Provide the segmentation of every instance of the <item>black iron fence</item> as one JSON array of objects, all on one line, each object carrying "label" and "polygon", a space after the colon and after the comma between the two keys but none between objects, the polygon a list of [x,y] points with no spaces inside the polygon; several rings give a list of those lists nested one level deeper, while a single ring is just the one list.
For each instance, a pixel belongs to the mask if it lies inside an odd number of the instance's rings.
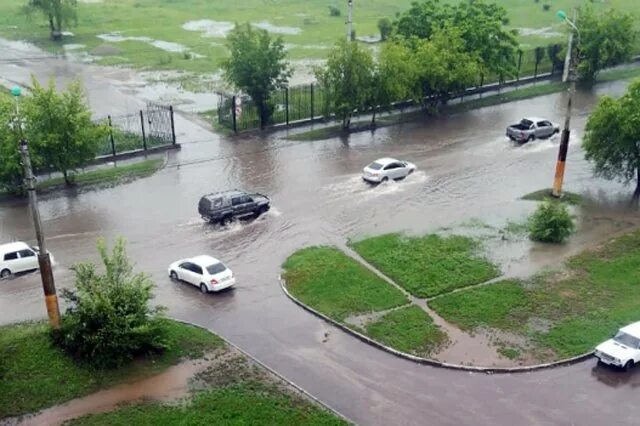
[{"label": "black iron fence", "polygon": [[[278,125],[287,125],[308,122],[318,119],[328,118],[326,93],[321,86],[313,84],[282,89],[273,93],[266,107],[272,109],[267,122],[261,123],[261,113],[260,108],[249,96],[219,93],[218,110],[218,124],[237,133],[245,131]],[[540,48],[528,51],[518,51],[516,57],[516,75],[514,80],[506,81],[505,76],[493,75],[478,75],[476,84],[461,93],[452,94],[451,99],[471,93],[482,93],[512,86],[518,82],[535,81],[543,76],[550,77],[557,74],[561,74],[564,66],[563,61],[558,58],[551,60],[553,54],[557,55],[560,51],[559,44],[545,48]],[[404,100],[399,100],[393,104],[405,106],[409,103]],[[553,49],[552,56],[548,53]]]},{"label": "black iron fence", "polygon": [[135,113],[117,116],[109,116],[95,121],[108,126],[109,131],[105,139],[101,144],[98,153],[98,157],[113,156],[140,151],[145,151],[154,148],[176,144],[175,128],[173,107],[151,103],[148,103],[146,108]]}]

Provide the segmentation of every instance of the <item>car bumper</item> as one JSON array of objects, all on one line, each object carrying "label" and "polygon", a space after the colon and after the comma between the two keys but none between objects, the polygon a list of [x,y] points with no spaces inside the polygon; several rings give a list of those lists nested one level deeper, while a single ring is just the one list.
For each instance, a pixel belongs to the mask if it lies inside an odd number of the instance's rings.
[{"label": "car bumper", "polygon": [[380,183],[382,178],[380,176],[376,177],[372,176],[363,175],[362,178],[364,181],[372,183]]},{"label": "car bumper", "polygon": [[232,278],[228,280],[214,285],[210,285],[212,293],[213,292],[217,292],[233,286],[234,286],[236,282],[235,278]]},{"label": "car bumper", "polygon": [[596,353],[595,355],[598,360],[604,364],[617,367],[621,367],[623,366],[622,362],[607,355],[602,353]]}]

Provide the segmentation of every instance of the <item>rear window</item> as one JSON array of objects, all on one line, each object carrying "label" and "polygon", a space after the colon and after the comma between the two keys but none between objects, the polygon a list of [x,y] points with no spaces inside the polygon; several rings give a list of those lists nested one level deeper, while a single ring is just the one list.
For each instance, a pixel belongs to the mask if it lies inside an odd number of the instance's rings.
[{"label": "rear window", "polygon": [[383,166],[382,164],[375,162],[373,162],[367,167],[374,170],[380,170]]},{"label": "rear window", "polygon": [[221,263],[217,263],[206,267],[206,268],[208,272],[210,275],[214,275],[222,272],[226,270],[226,266]]},{"label": "rear window", "polygon": [[523,119],[520,124],[524,126],[529,127],[533,124],[533,122],[527,119]]}]

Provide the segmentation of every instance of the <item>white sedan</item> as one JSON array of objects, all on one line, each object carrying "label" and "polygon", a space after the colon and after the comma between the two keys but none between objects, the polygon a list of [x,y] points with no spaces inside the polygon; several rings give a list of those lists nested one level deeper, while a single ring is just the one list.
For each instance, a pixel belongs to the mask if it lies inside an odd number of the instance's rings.
[{"label": "white sedan", "polygon": [[183,281],[199,287],[202,293],[219,291],[232,286],[235,284],[235,279],[232,271],[221,262],[215,258],[206,255],[202,255],[192,258],[179,260],[171,264],[168,269],[168,273],[171,279]]},{"label": "white sedan", "polygon": [[614,337],[597,346],[594,353],[600,362],[610,365],[630,370],[636,364],[640,363],[640,321],[629,325],[620,329]]},{"label": "white sedan", "polygon": [[385,182],[391,179],[396,180],[403,179],[415,171],[416,167],[414,164],[404,161],[397,160],[392,158],[381,158],[364,167],[362,177],[366,182],[376,183]]}]

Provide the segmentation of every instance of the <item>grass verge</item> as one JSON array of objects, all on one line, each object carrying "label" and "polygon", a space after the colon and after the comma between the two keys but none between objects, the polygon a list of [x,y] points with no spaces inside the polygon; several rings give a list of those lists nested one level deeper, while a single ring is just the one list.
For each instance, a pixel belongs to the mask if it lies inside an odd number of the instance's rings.
[{"label": "grass verge", "polygon": [[171,345],[162,355],[142,359],[125,367],[114,370],[98,370],[76,363],[52,343],[49,336],[49,327],[42,323],[29,323],[0,327],[0,407],[0,418],[28,413],[73,399],[122,382],[158,373],[184,358],[200,358],[207,351],[222,347],[224,343],[220,338],[202,329],[167,320],[166,325]]},{"label": "grass verge", "polygon": [[478,255],[479,244],[471,238],[460,236],[443,237],[433,234],[422,237],[409,237],[398,234],[386,234],[350,244],[363,258],[380,270],[413,295],[424,298],[435,296],[459,288],[481,283],[498,276],[500,272],[497,267]]},{"label": "grass verge", "polygon": [[570,192],[563,191],[562,196],[559,198],[553,197],[551,188],[541,190],[537,191],[527,194],[522,197],[523,200],[534,201],[556,201],[563,202],[567,203],[571,205],[578,205],[582,203],[582,197],[578,194]]},{"label": "grass verge", "polygon": [[386,282],[369,270],[337,249],[329,247],[311,247],[300,250],[287,259],[283,266],[285,271],[283,276],[286,281],[289,292],[301,301],[337,321],[342,322],[348,316],[384,310],[399,306],[408,303],[408,299],[397,289]]},{"label": "grass verge", "polygon": [[549,361],[578,355],[593,349],[595,345],[610,337],[619,327],[638,320],[638,308],[640,301],[640,230],[611,241],[597,250],[585,252],[569,260],[566,274],[549,274],[524,281],[507,281],[443,296],[430,302],[430,306],[444,318],[466,330],[474,330],[480,328],[503,330],[523,336],[531,343],[528,350],[542,361]]}]

